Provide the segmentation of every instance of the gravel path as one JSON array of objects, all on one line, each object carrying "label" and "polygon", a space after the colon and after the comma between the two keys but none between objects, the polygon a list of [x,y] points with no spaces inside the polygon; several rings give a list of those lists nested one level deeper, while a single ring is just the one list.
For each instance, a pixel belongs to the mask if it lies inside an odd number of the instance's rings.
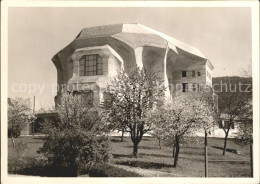
[{"label": "gravel path", "polygon": [[135,172],[145,177],[175,177],[177,176],[173,173],[169,173],[160,171],[156,171],[147,169],[143,169],[138,167],[133,167],[120,165],[114,164],[109,164],[111,165],[119,168],[126,169],[124,170]]}]

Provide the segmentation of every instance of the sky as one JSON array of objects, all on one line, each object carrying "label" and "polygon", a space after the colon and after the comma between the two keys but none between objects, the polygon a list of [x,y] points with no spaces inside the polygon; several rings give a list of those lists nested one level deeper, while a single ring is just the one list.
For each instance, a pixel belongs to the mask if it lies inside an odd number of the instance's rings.
[{"label": "sky", "polygon": [[197,8],[180,7],[176,8],[170,7],[154,8],[148,7],[140,8],[81,8],[61,7],[57,8],[51,7],[13,7],[8,9],[8,97],[14,98],[15,97],[32,98],[36,95],[36,110],[43,108],[47,109],[54,105],[55,85],[57,82],[57,71],[51,59],[55,54],[70,43],[84,27],[88,27],[120,23],[139,23],[175,38],[197,48],[210,60],[214,67],[213,73],[213,77],[240,75],[241,68],[246,68],[251,62],[252,57],[251,14],[250,8],[243,7],[235,8],[224,8],[226,7],[215,8],[211,7]]}]

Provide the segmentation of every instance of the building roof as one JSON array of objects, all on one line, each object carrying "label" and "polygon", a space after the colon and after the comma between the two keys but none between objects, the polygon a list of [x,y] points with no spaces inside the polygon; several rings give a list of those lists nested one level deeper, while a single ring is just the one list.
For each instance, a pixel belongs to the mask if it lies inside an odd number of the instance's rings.
[{"label": "building roof", "polygon": [[160,32],[154,30],[150,28],[137,23],[127,24],[120,23],[122,24],[117,24],[107,25],[92,27],[84,28],[79,34],[76,39],[80,39],[100,37],[112,37],[119,40],[129,44],[130,45],[135,48],[144,45],[149,45],[153,46],[164,47],[168,45],[170,49],[176,50],[177,49],[172,47],[176,47],[189,53],[200,57],[204,59],[206,59],[206,58],[200,51],[200,50],[176,39]]},{"label": "building roof", "polygon": [[[77,36],[66,48],[70,50],[71,46],[75,48],[76,43],[82,43],[82,40],[86,41],[90,45],[94,45],[95,41],[100,43],[100,39],[104,41],[102,43],[107,42],[104,44],[110,44],[111,40],[116,40],[127,45],[133,49],[140,47],[147,46],[162,48],[168,48],[177,54],[184,55],[200,60],[208,61],[212,68],[214,67],[207,58],[202,54],[200,50],[165,34],[162,33],[145,26],[137,23],[133,23],[129,24],[119,23],[121,24],[115,24],[99,26],[83,28]],[[63,49],[55,55],[52,60],[54,60],[57,55],[62,53]]]}]

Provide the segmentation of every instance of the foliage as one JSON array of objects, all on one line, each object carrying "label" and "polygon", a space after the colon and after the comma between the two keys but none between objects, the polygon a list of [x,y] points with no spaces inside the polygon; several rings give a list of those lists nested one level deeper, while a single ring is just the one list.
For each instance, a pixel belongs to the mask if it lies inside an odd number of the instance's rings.
[{"label": "foliage", "polygon": [[249,144],[253,143],[253,112],[252,103],[249,103],[247,109],[249,111],[247,111],[239,116],[239,120],[237,128],[238,128],[238,132],[235,138],[236,138],[237,141],[244,144]]},{"label": "foliage", "polygon": [[140,177],[140,175],[134,172],[127,171],[123,169],[119,168],[106,164],[94,164],[91,168],[89,172],[89,176],[92,177]]},{"label": "foliage", "polygon": [[24,159],[22,158],[24,157],[26,152],[29,148],[26,143],[21,142],[23,141],[19,141],[16,143],[16,147],[15,145],[14,149],[16,156],[16,158],[20,159]]},{"label": "foliage", "polygon": [[8,98],[8,137],[17,137],[21,134],[21,130],[27,125],[25,124],[32,122],[34,119],[31,108],[30,99],[17,98],[13,99]]},{"label": "foliage", "polygon": [[103,133],[104,128],[100,117],[98,111],[91,106],[87,104],[82,102],[80,95],[64,94],[61,100],[61,103],[58,107],[56,111],[58,115],[57,121],[52,124],[52,127],[50,123],[48,125],[49,130],[42,148],[39,151],[39,153],[43,153],[47,158],[49,164],[58,169],[61,168],[65,168],[71,171],[72,175],[77,176],[80,172],[93,164],[93,163],[98,162],[102,163],[108,161],[108,155],[107,151],[108,145],[108,141],[107,137]]},{"label": "foliage", "polygon": [[154,109],[148,113],[147,120],[152,123],[154,130],[164,133],[162,135],[164,140],[174,140],[174,147],[173,151],[174,161],[174,165],[176,168],[178,161],[178,157],[180,146],[180,140],[185,134],[192,133],[192,129],[196,127],[195,121],[196,123],[196,111],[194,110],[196,101],[192,96],[185,94],[176,96],[170,102],[166,103],[161,107]]},{"label": "foliage", "polygon": [[[226,148],[227,144],[227,140],[231,126],[236,122],[248,122],[252,121],[252,78],[236,77],[222,77],[213,79],[213,85],[216,86],[214,90],[218,96],[218,105],[219,109],[218,110],[219,118],[221,121],[221,116],[225,116],[229,119],[227,128],[223,126],[223,130],[225,133],[223,155],[225,155]],[[243,133],[244,131],[241,132],[241,127],[240,129],[240,133]],[[241,126],[244,127],[246,126]]]},{"label": "foliage", "polygon": [[214,109],[216,105],[215,104],[213,96],[214,94],[211,92],[202,92],[200,93],[193,93],[192,95],[195,100],[194,101],[194,107],[196,122],[196,128],[200,130],[201,128],[205,133],[205,135],[209,133],[211,133],[211,131],[216,123],[217,116],[217,112],[216,109]]},{"label": "foliage", "polygon": [[164,93],[164,88],[160,87],[161,82],[159,78],[156,74],[150,73],[144,69],[137,68],[135,68],[128,74],[124,71],[122,71],[112,80],[110,85],[107,86],[106,92],[109,96],[109,99],[104,101],[104,108],[106,112],[107,121],[111,123],[114,127],[123,127],[127,126],[127,128],[130,133],[133,144],[133,154],[137,156],[137,151],[138,145],[142,139],[143,135],[151,130],[151,125],[149,121],[145,121],[146,113],[154,106],[160,101]]}]

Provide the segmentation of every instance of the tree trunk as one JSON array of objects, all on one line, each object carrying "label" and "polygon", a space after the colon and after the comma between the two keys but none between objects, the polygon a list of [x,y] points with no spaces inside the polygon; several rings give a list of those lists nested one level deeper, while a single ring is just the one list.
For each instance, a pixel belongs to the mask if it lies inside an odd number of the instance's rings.
[{"label": "tree trunk", "polygon": [[124,140],[124,129],[122,129],[121,142],[125,141]]},{"label": "tree trunk", "polygon": [[133,154],[135,156],[137,156],[138,146],[138,142],[136,140],[134,141]]},{"label": "tree trunk", "polygon": [[176,148],[175,144],[173,144],[173,156],[172,154],[173,158],[175,156]]},{"label": "tree trunk", "polygon": [[11,138],[13,149],[15,146],[14,137],[12,135]]},{"label": "tree trunk", "polygon": [[179,143],[179,137],[177,136],[176,135],[175,140],[176,141],[175,146],[176,148],[174,158],[174,163],[173,167],[177,167],[178,162],[179,150],[180,150]]},{"label": "tree trunk", "polygon": [[228,135],[228,131],[225,135],[224,142],[223,155],[224,156],[226,151],[227,141]]},{"label": "tree trunk", "polygon": [[158,140],[159,147],[161,150],[161,139],[159,137]]}]

